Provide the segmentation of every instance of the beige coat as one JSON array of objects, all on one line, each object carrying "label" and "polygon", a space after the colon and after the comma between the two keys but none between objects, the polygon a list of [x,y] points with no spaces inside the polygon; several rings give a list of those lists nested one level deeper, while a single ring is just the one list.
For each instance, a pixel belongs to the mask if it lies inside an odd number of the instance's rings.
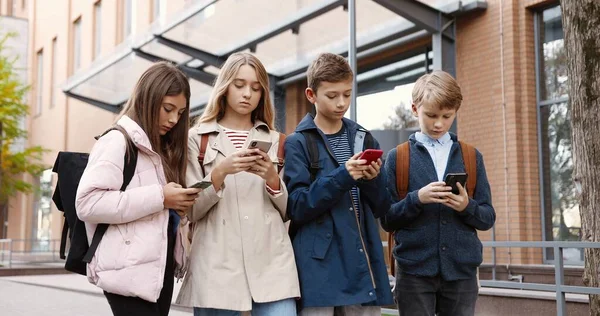
[{"label": "beige coat", "polygon": [[[267,192],[265,180],[256,175],[244,172],[225,177],[224,187],[217,193],[212,186],[201,193],[189,215],[191,221],[196,223],[191,249],[189,269],[184,280],[176,303],[189,306],[243,311],[251,309],[253,300],[257,302],[270,302],[300,296],[299,284],[293,249],[284,223],[288,193],[281,180],[281,193],[274,196]],[[186,183],[190,185],[204,179],[210,181],[213,168],[237,150],[215,121],[191,129],[189,133],[188,146],[188,161]],[[268,130],[267,124],[257,122],[251,131],[245,146],[253,139],[272,141],[272,145],[269,154],[273,162],[277,163],[277,153],[279,138],[278,132]],[[198,160],[201,134],[210,133],[209,140],[204,160],[204,167],[207,175],[203,176]]]}]

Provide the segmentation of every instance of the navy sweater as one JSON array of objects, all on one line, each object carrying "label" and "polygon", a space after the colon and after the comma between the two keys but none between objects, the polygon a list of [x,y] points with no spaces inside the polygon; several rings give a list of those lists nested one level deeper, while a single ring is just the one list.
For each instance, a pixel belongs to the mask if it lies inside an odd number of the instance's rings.
[{"label": "navy sweater", "polygon": [[[418,190],[432,182],[438,181],[434,164],[426,148],[416,140],[414,134],[409,137],[410,149],[410,161],[408,195],[399,201],[396,184],[396,148],[392,149],[388,154],[384,168],[387,181],[387,187],[392,199],[392,206],[381,221],[384,229],[388,231],[395,231],[395,242],[394,255],[402,272],[413,275],[424,276],[432,276],[441,275],[444,280],[448,281],[475,278],[476,268],[482,263],[482,245],[475,230],[489,230],[494,224],[496,215],[492,205],[490,188],[487,178],[482,155],[477,150],[477,182],[473,198],[463,212],[458,212],[441,204],[421,204],[418,198]],[[456,135],[450,134],[454,143],[451,148],[445,173],[466,172],[460,147]]]}]

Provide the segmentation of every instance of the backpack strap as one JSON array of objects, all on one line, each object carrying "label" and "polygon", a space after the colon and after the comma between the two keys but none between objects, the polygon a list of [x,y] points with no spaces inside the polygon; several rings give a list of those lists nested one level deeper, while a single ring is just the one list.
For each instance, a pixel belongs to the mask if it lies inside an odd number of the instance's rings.
[{"label": "backpack strap", "polygon": [[278,161],[277,165],[278,169],[277,168],[278,173],[280,173],[284,166],[285,162],[285,152],[284,148],[286,137],[286,135],[282,133],[279,133],[279,143],[277,155]]},{"label": "backpack strap", "polygon": [[396,183],[398,196],[399,200],[404,199],[408,193],[409,172],[410,154],[410,147],[409,142],[405,142],[397,146],[396,161]]},{"label": "backpack strap", "polygon": [[[117,130],[124,134],[127,144],[127,149],[124,158],[123,181],[120,191],[124,191],[130,183],[134,175],[137,163],[138,155],[138,150],[137,148],[127,133],[119,126],[117,126],[108,130],[99,137],[101,137],[112,130]],[[92,241],[82,261],[86,263],[90,263],[102,238],[109,226],[109,224],[98,224],[93,236]]]},{"label": "backpack strap", "polygon": [[353,154],[355,154],[363,151],[365,140],[366,135],[367,133],[365,130],[361,129],[359,129],[356,134],[354,142],[354,149]]},{"label": "backpack strap", "polygon": [[[410,145],[408,141],[401,144],[396,147],[396,186],[399,200],[404,199],[408,193],[409,172],[410,158]],[[395,259],[393,255],[393,251],[395,243],[394,233],[392,232],[388,233],[387,240],[388,244],[387,251],[387,255],[390,266],[390,274],[395,277]]]},{"label": "backpack strap", "polygon": [[476,185],[477,176],[476,155],[476,148],[464,142],[460,141],[459,142],[465,167],[465,170],[468,175],[466,185],[466,189],[469,197],[473,199]]},{"label": "backpack strap", "polygon": [[203,162],[204,162],[205,154],[207,149],[209,137],[209,134],[202,134],[201,136],[200,149],[198,157],[198,161],[204,177],[206,174]]},{"label": "backpack strap", "polygon": [[318,139],[316,134],[317,132],[313,130],[309,130],[301,132],[306,139],[308,152],[309,156],[309,162],[310,160],[309,168],[311,183],[315,181],[317,177],[317,174],[320,169],[319,162]]}]

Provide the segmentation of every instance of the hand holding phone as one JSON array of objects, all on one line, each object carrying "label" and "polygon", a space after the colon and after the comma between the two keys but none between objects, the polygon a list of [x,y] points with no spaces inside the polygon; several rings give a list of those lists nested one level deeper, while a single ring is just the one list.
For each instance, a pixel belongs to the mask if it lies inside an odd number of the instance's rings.
[{"label": "hand holding phone", "polygon": [[466,182],[468,177],[468,173],[448,173],[445,178],[444,183],[445,181],[446,185],[452,187],[452,191],[451,192],[456,195],[459,195],[459,190],[457,184],[458,183],[460,183],[466,190]]}]

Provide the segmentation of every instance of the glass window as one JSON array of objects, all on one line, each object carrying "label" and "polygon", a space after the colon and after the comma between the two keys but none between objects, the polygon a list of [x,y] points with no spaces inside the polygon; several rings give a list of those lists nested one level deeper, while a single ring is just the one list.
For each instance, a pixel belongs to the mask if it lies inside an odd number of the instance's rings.
[{"label": "glass window", "polygon": [[123,40],[127,38],[128,38],[132,31],[132,0],[124,0],[123,5]]},{"label": "glass window", "polygon": [[[538,106],[540,121],[540,169],[542,181],[542,202],[545,236],[547,241],[580,241],[581,222],[579,212],[579,206],[572,178],[573,170],[572,147],[570,121],[570,107],[568,103],[568,82],[566,57],[560,7],[556,6],[537,14],[536,18],[538,22],[536,29],[539,40],[538,46],[539,74],[538,72],[539,92]],[[577,249],[564,249],[563,255],[566,264],[581,264],[583,260],[583,250]],[[552,249],[547,249],[546,254],[546,260],[554,260],[554,254]]]},{"label": "glass window", "polygon": [[81,65],[81,18],[79,18],[74,22],[73,27],[73,66],[73,73],[79,69]]},{"label": "glass window", "polygon": [[163,1],[159,0],[154,0],[153,3],[153,21],[154,21],[158,20],[161,16],[162,13],[161,8],[162,10],[161,6]]},{"label": "glass window", "polygon": [[99,1],[94,4],[94,44],[93,55],[94,53],[93,59],[95,59],[101,54],[102,32],[102,17],[101,2]]},{"label": "glass window", "polygon": [[55,105],[56,101],[55,85],[56,83],[56,69],[57,47],[57,38],[55,37],[52,41],[52,51],[51,74],[50,93],[51,97],[51,101],[50,106],[52,107]]},{"label": "glass window", "polygon": [[554,100],[567,96],[568,91],[566,53],[564,46],[564,36],[562,28],[561,13],[559,6],[546,10],[542,14],[542,20],[540,33],[542,44],[541,51],[543,55],[540,59],[542,64],[541,83],[541,100]]},{"label": "glass window", "polygon": [[52,169],[47,169],[42,172],[42,174],[37,181],[39,184],[39,189],[33,212],[32,239],[34,240],[32,247],[34,251],[50,251],[50,242],[52,234],[51,227],[51,220],[52,218],[51,213],[52,191]]},{"label": "glass window", "polygon": [[37,66],[36,89],[36,114],[38,115],[42,113],[43,99],[43,50],[40,50],[37,54]]}]

